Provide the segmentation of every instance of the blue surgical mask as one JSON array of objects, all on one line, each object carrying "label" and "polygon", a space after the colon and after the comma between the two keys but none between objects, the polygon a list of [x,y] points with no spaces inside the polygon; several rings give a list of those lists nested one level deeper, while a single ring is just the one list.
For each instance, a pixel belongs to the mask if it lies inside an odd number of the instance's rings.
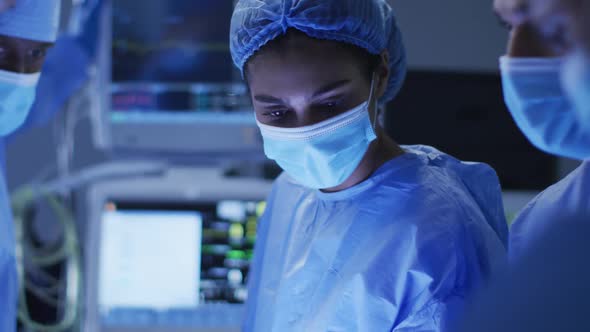
[{"label": "blue surgical mask", "polygon": [[586,159],[590,157],[590,126],[583,126],[577,114],[576,107],[567,96],[562,85],[561,74],[563,59],[516,58],[502,57],[501,66],[504,95],[507,106],[517,124],[529,140],[538,148],[552,154],[578,159]]},{"label": "blue surgical mask", "polygon": [[586,130],[590,130],[590,61],[588,53],[578,50],[564,59],[561,78],[565,92],[571,102],[574,106],[575,115],[579,119],[580,123]]},{"label": "blue surgical mask", "polygon": [[24,74],[0,70],[0,136],[6,136],[17,130],[25,121],[29,113],[35,99],[36,89],[40,74],[39,73],[31,74]]},{"label": "blue surgical mask", "polygon": [[293,179],[303,186],[314,189],[324,189],[336,187],[346,181],[358,167],[370,145],[376,138],[374,127],[375,118],[372,124],[369,114],[369,106],[372,100],[374,84],[372,84],[369,100],[349,111],[314,125],[296,128],[281,128],[258,123],[263,137],[265,154],[269,158],[276,161],[281,168]]}]

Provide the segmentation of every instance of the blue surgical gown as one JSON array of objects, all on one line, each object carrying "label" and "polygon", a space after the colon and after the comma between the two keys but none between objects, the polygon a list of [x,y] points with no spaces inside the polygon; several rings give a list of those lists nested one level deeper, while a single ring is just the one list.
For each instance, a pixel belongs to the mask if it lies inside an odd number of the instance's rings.
[{"label": "blue surgical gown", "polygon": [[586,220],[590,219],[590,162],[586,161],[578,168],[561,181],[547,189],[529,203],[519,215],[511,227],[509,251],[511,260],[521,257],[547,230],[551,224],[564,218],[568,218],[578,220]]},{"label": "blue surgical gown", "polygon": [[12,215],[10,207],[8,191],[6,185],[5,172],[4,143],[2,138],[0,138],[0,331],[5,332],[13,332],[16,330],[17,304],[18,291],[17,282],[17,275],[15,253],[14,225],[12,221]]},{"label": "blue surgical gown", "polygon": [[260,223],[255,255],[249,280],[249,294],[244,331],[401,331],[441,331],[449,319],[461,309],[465,296],[504,264],[506,259],[507,229],[502,203],[500,186],[495,172],[487,165],[476,163],[463,163],[430,147],[422,146],[403,147],[407,153],[386,163],[367,180],[349,189],[335,193],[325,193],[300,186],[283,173],[275,182],[265,214]]},{"label": "blue surgical gown", "polygon": [[528,251],[510,264],[508,269],[494,278],[492,282],[474,298],[460,323],[449,331],[456,332],[582,332],[590,331],[590,288],[588,284],[590,277],[590,261],[586,259],[590,249],[590,224],[587,217],[580,219],[576,216],[558,216],[545,226],[544,234],[531,243]]}]

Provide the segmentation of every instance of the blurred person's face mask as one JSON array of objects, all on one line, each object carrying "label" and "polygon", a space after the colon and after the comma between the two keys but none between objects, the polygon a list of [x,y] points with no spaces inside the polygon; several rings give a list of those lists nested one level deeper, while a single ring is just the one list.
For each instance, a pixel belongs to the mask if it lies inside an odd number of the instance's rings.
[{"label": "blurred person's face mask", "polygon": [[[517,124],[529,140],[538,148],[552,154],[583,160],[590,158],[590,124],[585,123],[584,117],[590,118],[586,102],[590,91],[586,89],[590,84],[585,80],[579,78],[578,73],[569,75],[565,73],[563,84],[561,77],[562,69],[568,66],[562,66],[562,59],[502,58],[502,77],[505,100],[508,108]],[[571,91],[566,92],[564,88]]]},{"label": "blurred person's face mask", "polygon": [[25,121],[29,113],[35,99],[36,91],[36,87],[41,73],[26,74],[0,70],[0,136],[6,136],[17,130]]},{"label": "blurred person's face mask", "polygon": [[371,122],[369,109],[372,102],[374,93],[375,79],[373,79],[371,85],[371,92],[368,100],[351,110],[334,117],[313,125],[296,128],[283,128],[266,125],[257,121],[264,140],[264,150],[268,158],[275,160],[286,173],[301,185],[314,189],[325,189],[335,187],[345,182],[357,168],[364,157],[371,143],[376,139],[375,128],[377,116],[377,109],[375,113],[375,118]]},{"label": "blurred person's face mask", "polygon": [[586,130],[590,131],[590,60],[587,54],[580,50],[569,55],[565,60],[562,70],[562,83],[566,94],[574,106],[574,111],[576,116],[579,120],[581,126]]}]

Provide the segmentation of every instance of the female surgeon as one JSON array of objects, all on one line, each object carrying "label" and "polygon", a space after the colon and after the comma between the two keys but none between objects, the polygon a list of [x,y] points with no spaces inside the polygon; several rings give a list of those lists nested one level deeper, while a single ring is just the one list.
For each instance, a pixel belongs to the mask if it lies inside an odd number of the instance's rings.
[{"label": "female surgeon", "polygon": [[47,49],[52,45],[56,38],[58,29],[60,6],[60,0],[14,0],[11,7],[0,13],[0,332],[11,332],[16,331],[17,305],[17,293],[18,295],[14,231],[9,199],[6,186],[4,166],[4,139],[22,126],[28,116],[35,99],[37,85]]},{"label": "female surgeon", "polygon": [[441,331],[460,307],[466,294],[486,280],[505,260],[507,230],[497,176],[489,166],[475,163],[463,163],[428,146],[400,146],[384,133],[380,120],[382,107],[395,96],[402,85],[406,69],[404,47],[391,7],[383,0],[242,0],[237,3],[231,23],[231,52],[249,87],[266,154],[283,168],[284,173],[276,180],[260,225],[252,270],[249,279],[249,293],[244,331]]},{"label": "female surgeon", "polygon": [[534,243],[540,239],[551,225],[565,218],[576,220],[590,220],[590,165],[587,161],[590,157],[590,5],[587,0],[495,0],[495,7],[500,17],[512,27],[508,55],[501,58],[501,67],[506,103],[516,122],[532,143],[544,151],[560,156],[583,160],[582,165],[565,178],[536,197],[521,213],[512,226],[510,238],[510,258],[515,260],[524,255]]}]

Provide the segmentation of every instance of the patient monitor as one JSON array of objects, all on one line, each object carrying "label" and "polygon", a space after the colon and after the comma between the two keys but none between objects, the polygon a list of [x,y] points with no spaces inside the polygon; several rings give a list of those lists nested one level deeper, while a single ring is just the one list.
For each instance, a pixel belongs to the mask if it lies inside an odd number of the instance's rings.
[{"label": "patient monitor", "polygon": [[244,304],[247,298],[247,280],[255,242],[257,225],[266,205],[264,201],[270,189],[270,184],[262,180],[244,178],[234,179],[223,177],[218,169],[171,170],[163,176],[134,178],[102,182],[90,188],[87,197],[90,208],[86,238],[86,298],[85,331],[109,332],[130,331],[170,332],[179,331],[238,331],[244,312]]}]

